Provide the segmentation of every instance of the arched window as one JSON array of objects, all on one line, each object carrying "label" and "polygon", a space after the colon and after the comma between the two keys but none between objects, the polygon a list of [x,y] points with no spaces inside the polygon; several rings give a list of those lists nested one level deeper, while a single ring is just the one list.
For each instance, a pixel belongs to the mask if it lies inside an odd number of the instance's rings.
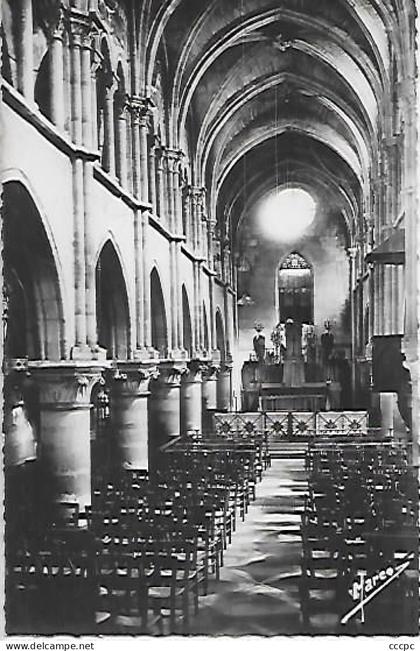
[{"label": "arched window", "polygon": [[277,292],[278,318],[279,322],[284,323],[289,319],[293,319],[295,322],[304,323],[313,323],[313,273],[311,265],[307,262],[305,258],[297,252],[292,252],[286,258],[280,266],[277,273]]}]

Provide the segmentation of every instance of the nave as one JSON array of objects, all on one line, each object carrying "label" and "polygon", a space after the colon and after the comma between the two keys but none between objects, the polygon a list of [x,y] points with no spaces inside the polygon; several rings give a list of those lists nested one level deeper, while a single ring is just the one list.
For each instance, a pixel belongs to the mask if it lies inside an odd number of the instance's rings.
[{"label": "nave", "polygon": [[2,115],[3,328],[6,586],[6,616],[8,633],[126,633],[159,635],[252,630],[313,633],[408,632],[416,630],[415,539],[420,408],[419,218],[419,27],[414,0],[5,0],[0,14]]},{"label": "nave", "polygon": [[[61,506],[46,527],[26,514],[26,525],[20,538],[15,532],[13,549],[9,545],[7,586],[9,632],[182,635],[416,634],[418,613],[417,546],[417,480],[410,466],[410,449],[398,442],[358,438],[305,440],[278,446],[271,457],[267,436],[255,435],[216,437],[180,442],[166,449],[163,468],[150,479],[145,472],[97,473],[92,508],[80,513],[70,504]],[[358,604],[354,591],[360,576],[370,577],[384,569],[392,575],[408,557],[407,569],[371,603],[343,624],[343,618]]]}]

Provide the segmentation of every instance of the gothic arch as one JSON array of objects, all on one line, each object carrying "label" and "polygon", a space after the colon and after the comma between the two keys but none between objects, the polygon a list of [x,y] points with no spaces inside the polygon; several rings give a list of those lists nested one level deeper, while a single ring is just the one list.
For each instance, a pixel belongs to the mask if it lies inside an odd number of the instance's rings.
[{"label": "gothic arch", "polygon": [[108,358],[115,359],[128,359],[130,354],[130,314],[128,296],[126,284],[121,263],[115,247],[112,241],[108,239],[103,246],[98,257],[96,268],[96,304],[98,344],[106,349]]},{"label": "gothic arch", "polygon": [[19,357],[27,357],[31,359],[51,360],[58,361],[66,356],[66,349],[62,295],[58,271],[52,244],[39,211],[31,194],[22,182],[15,180],[5,180],[3,194],[4,208],[4,274],[7,304],[7,323],[5,337],[5,356],[10,358]]},{"label": "gothic arch", "polygon": [[283,257],[276,268],[275,291],[276,310],[278,317],[278,321],[285,322],[289,317],[302,323],[313,323],[314,317],[314,278],[313,265],[307,258],[297,251],[293,250]]},{"label": "gothic arch", "polygon": [[182,304],[183,326],[183,348],[187,351],[189,356],[191,357],[193,352],[192,337],[192,325],[191,318],[190,305],[187,292],[185,285],[182,285]]},{"label": "gothic arch", "polygon": [[152,345],[154,349],[158,351],[160,357],[165,358],[168,351],[168,329],[165,302],[160,277],[155,266],[151,272],[150,276],[151,302],[151,325]]}]

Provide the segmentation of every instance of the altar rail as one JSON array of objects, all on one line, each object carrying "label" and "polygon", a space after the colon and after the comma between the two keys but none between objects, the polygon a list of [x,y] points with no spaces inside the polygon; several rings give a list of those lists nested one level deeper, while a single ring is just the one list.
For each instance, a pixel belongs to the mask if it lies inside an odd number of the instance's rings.
[{"label": "altar rail", "polygon": [[371,432],[368,426],[368,413],[364,411],[342,411],[338,412],[330,411],[323,412],[289,411],[280,411],[268,412],[239,412],[213,413],[213,431],[219,436],[236,436],[265,435],[278,439],[325,437],[367,437]]}]

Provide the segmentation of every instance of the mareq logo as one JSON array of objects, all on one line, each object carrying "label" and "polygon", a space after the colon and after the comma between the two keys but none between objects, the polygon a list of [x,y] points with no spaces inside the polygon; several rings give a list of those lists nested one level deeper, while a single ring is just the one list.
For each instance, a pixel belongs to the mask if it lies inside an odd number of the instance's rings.
[{"label": "mareq logo", "polygon": [[364,606],[401,575],[408,567],[411,562],[414,558],[414,552],[409,552],[398,566],[394,567],[390,565],[381,569],[371,576],[367,576],[367,572],[363,570],[359,570],[357,574],[358,580],[354,581],[349,591],[353,601],[358,601],[357,605],[353,608],[341,619],[341,623],[345,624],[356,614],[360,611],[361,615],[361,623],[365,622]]}]

